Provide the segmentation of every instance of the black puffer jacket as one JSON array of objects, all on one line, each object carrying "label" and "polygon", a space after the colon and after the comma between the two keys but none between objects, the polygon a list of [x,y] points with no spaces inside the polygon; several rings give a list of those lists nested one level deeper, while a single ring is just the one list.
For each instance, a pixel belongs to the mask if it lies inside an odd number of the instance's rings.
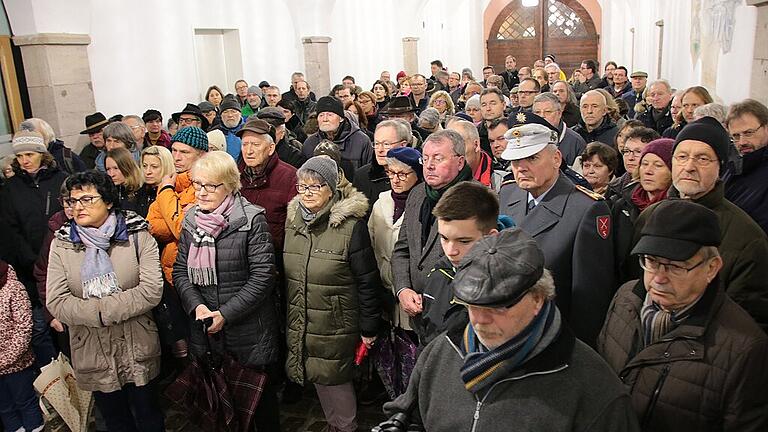
[{"label": "black puffer jacket", "polygon": [[[229,225],[216,239],[216,265],[218,285],[207,287],[195,285],[190,281],[187,270],[188,255],[195,228],[195,206],[186,212],[179,244],[179,249],[173,272],[174,285],[181,299],[185,312],[194,319],[196,306],[204,304],[212,311],[220,310],[225,320],[225,325],[217,340],[216,336],[210,337],[214,348],[223,344],[223,349],[233,355],[241,364],[252,367],[264,366],[275,363],[278,359],[278,338],[280,337],[274,293],[274,250],[263,208],[253,205],[238,194],[235,198],[235,204],[229,218]],[[201,331],[192,331],[190,341],[190,351],[194,356],[204,353],[205,345]],[[196,324],[193,329],[200,328]]]},{"label": "black puffer jacket", "polygon": [[355,173],[352,184],[356,189],[364,194],[368,200],[369,204],[369,209],[367,214],[369,215],[373,205],[378,199],[381,193],[391,189],[390,181],[383,166],[379,165],[375,158],[372,162],[358,169]]},{"label": "black puffer jacket", "polygon": [[9,241],[16,246],[19,266],[15,269],[19,277],[28,289],[32,298],[37,298],[32,272],[34,264],[37,258],[47,230],[47,223],[51,216],[63,209],[58,200],[61,185],[67,177],[66,173],[59,170],[53,161],[51,165],[43,166],[34,177],[22,170],[14,168],[15,174],[2,189],[2,197],[0,197],[0,210],[14,238],[10,239],[3,238],[2,241]]}]

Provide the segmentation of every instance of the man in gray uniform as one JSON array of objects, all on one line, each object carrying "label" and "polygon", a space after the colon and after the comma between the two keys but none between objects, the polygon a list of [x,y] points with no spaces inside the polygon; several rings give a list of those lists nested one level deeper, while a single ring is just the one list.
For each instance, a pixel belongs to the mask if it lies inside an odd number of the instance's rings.
[{"label": "man in gray uniform", "polygon": [[559,170],[563,158],[557,147],[558,133],[540,124],[524,124],[507,131],[508,146],[501,158],[510,160],[514,179],[504,183],[500,191],[500,213],[509,215],[519,227],[531,235],[542,249],[546,258],[545,265],[553,274],[557,291],[557,305],[578,338],[593,347],[614,291],[614,259],[612,247],[610,210],[601,196],[573,183]]}]

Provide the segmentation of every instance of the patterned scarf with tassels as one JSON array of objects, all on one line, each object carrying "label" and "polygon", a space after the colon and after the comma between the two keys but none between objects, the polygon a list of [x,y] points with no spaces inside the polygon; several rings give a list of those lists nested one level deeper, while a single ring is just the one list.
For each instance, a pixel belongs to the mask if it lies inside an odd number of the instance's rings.
[{"label": "patterned scarf with tassels", "polygon": [[193,240],[190,246],[188,258],[188,275],[193,284],[201,286],[211,286],[217,284],[216,260],[216,249],[215,240],[228,226],[228,219],[235,202],[234,196],[230,193],[216,209],[211,212],[204,212],[198,206],[194,214],[196,229],[192,232]]},{"label": "patterned scarf with tassels", "polygon": [[487,390],[492,385],[502,379],[508,378],[510,374],[529,359],[543,351],[558,335],[561,324],[560,314],[556,306],[550,301],[546,301],[539,313],[520,333],[505,343],[494,349],[490,350],[481,344],[470,322],[465,329],[461,346],[464,362],[460,372],[466,389],[474,394]]},{"label": "patterned scarf with tassels", "polygon": [[84,261],[81,270],[81,276],[84,299],[95,297],[102,298],[121,291],[108,251],[117,226],[117,218],[114,212],[111,212],[104,223],[99,227],[84,227],[73,223],[76,233],[86,249]]}]

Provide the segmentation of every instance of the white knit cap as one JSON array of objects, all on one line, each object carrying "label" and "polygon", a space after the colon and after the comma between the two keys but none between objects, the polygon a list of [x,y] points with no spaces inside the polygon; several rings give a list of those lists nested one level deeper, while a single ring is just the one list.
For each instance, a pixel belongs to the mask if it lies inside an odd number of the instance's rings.
[{"label": "white knit cap", "polygon": [[12,147],[14,154],[18,155],[18,154],[26,152],[32,152],[45,153],[47,152],[47,148],[44,142],[42,135],[37,132],[21,130],[15,134],[12,140]]}]

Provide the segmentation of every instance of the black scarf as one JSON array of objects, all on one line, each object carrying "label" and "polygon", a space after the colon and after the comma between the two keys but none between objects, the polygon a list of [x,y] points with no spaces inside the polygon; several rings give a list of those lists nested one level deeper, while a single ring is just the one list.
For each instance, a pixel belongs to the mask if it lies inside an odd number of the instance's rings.
[{"label": "black scarf", "polygon": [[394,202],[394,210],[393,219],[392,223],[394,224],[401,217],[405,210],[405,205],[410,192],[413,188],[401,193],[398,193],[393,190],[391,192],[391,196]]}]

